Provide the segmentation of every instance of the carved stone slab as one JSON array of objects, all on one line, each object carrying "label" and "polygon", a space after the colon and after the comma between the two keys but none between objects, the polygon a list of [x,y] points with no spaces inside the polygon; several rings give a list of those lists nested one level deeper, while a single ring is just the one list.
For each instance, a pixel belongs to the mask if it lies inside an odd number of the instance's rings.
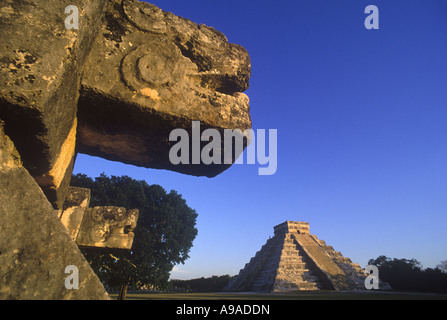
[{"label": "carved stone slab", "polygon": [[76,239],[76,243],[80,246],[86,246],[110,248],[125,249],[131,249],[133,241],[134,235],[133,231],[137,224],[139,209],[133,209],[129,210],[119,207],[104,206],[106,207],[96,207],[86,209],[80,228],[79,232]]}]

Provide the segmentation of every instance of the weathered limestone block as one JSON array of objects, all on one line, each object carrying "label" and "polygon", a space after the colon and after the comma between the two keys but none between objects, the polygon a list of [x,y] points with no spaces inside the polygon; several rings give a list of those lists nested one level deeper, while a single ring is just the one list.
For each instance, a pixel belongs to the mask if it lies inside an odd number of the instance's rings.
[{"label": "weathered limestone block", "polygon": [[[22,157],[23,165],[36,180],[54,206],[58,208],[62,206],[71,175],[75,157],[76,131],[77,125],[76,116],[82,66],[90,50],[92,41],[97,33],[106,0],[72,0],[68,1],[52,0],[17,1],[11,0],[0,1],[0,119],[5,121],[5,130],[16,146]],[[79,7],[80,30],[67,30],[63,21],[68,17],[64,10],[69,4]]]},{"label": "weathered limestone block", "polygon": [[[3,123],[0,121],[0,299],[110,299],[103,286],[57,216],[55,211],[35,181],[23,166],[19,155],[10,139],[4,134]],[[77,266],[79,273],[79,290],[70,290],[65,287],[65,280],[69,275],[64,272],[67,266]]]},{"label": "weathered limestone block", "polygon": [[239,45],[230,44],[223,34],[210,27],[196,24],[188,20],[163,11],[152,4],[130,0],[113,0],[114,8],[106,13],[103,24],[86,63],[79,106],[78,145],[80,152],[139,166],[172,170],[193,175],[215,176],[231,165],[207,165],[202,164],[174,165],[169,161],[169,151],[174,143],[167,140],[172,129],[182,128],[188,131],[191,137],[191,121],[196,120],[201,121],[201,132],[207,128],[244,130],[251,127],[248,97],[241,92],[248,88],[251,66],[248,52]]},{"label": "weathered limestone block", "polygon": [[136,228],[139,212],[138,208],[129,210],[119,207],[106,206],[104,207],[96,207],[86,209],[76,241],[79,246],[85,246],[111,248],[124,249],[131,249],[133,241],[134,235],[132,231]]},{"label": "weathered limestone block", "polygon": [[17,151],[13,143],[9,138],[9,137],[5,135],[4,130],[4,122],[0,119],[0,170],[5,171],[14,168],[21,167],[22,163],[20,155]]},{"label": "weathered limestone block", "polygon": [[75,241],[78,235],[81,225],[82,220],[84,216],[86,210],[89,206],[91,195],[90,189],[85,188],[73,187],[69,187],[68,193],[65,201],[63,207],[60,218],[67,230],[70,234],[73,240]]},{"label": "weathered limestone block", "polygon": [[70,187],[64,205],[64,209],[61,213],[60,219],[73,239],[79,246],[121,249],[131,249],[134,237],[133,231],[137,224],[138,217],[139,213],[138,209],[127,210],[123,208],[114,206],[89,208],[91,193],[90,189],[75,187]]},{"label": "weathered limestone block", "polygon": [[[274,234],[292,233],[305,234],[310,234],[309,222],[305,222],[287,221],[285,222],[280,224],[274,227]],[[291,238],[290,241],[292,242]]]}]

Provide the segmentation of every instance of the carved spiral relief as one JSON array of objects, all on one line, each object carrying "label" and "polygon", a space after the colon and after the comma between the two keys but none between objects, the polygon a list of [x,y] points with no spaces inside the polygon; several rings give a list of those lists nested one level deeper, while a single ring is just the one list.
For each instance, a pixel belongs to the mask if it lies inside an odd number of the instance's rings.
[{"label": "carved spiral relief", "polygon": [[178,54],[175,50],[177,48],[172,48],[172,44],[162,43],[157,43],[145,44],[140,46],[125,56],[122,62],[121,68],[123,79],[127,86],[136,91],[147,95],[150,90],[173,86],[179,82],[185,77],[186,71],[179,63]]},{"label": "carved spiral relief", "polygon": [[135,26],[141,30],[151,32],[157,34],[165,34],[167,31],[167,26],[164,15],[162,10],[152,4],[144,2],[137,2],[130,0],[125,0],[123,3],[123,9],[125,13],[128,18]]}]

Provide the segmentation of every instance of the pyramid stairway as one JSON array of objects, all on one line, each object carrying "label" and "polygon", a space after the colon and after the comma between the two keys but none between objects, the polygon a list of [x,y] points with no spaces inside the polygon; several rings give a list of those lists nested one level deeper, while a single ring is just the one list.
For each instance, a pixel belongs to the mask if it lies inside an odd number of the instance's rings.
[{"label": "pyramid stairway", "polygon": [[363,288],[364,280],[366,275],[359,265],[354,263],[348,258],[343,257],[341,253],[334,250],[331,246],[327,246],[324,241],[320,240],[309,232],[309,224],[304,222],[287,221],[273,228],[275,229],[275,237],[269,239],[264,245],[229,284],[226,289],[230,291],[252,291],[285,292],[326,289],[331,290],[355,290]]}]

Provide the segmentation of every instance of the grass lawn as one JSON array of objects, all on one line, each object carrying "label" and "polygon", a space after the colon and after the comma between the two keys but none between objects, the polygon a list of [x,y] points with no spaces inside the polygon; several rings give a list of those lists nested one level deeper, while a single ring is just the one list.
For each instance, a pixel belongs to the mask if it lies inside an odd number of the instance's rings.
[{"label": "grass lawn", "polygon": [[[348,292],[322,291],[313,291],[309,292],[285,293],[255,293],[251,292],[247,293],[127,293],[127,300],[447,300],[447,295],[442,295],[426,293],[400,292],[376,292],[370,291]],[[110,294],[113,299],[117,299],[117,294]]]}]

